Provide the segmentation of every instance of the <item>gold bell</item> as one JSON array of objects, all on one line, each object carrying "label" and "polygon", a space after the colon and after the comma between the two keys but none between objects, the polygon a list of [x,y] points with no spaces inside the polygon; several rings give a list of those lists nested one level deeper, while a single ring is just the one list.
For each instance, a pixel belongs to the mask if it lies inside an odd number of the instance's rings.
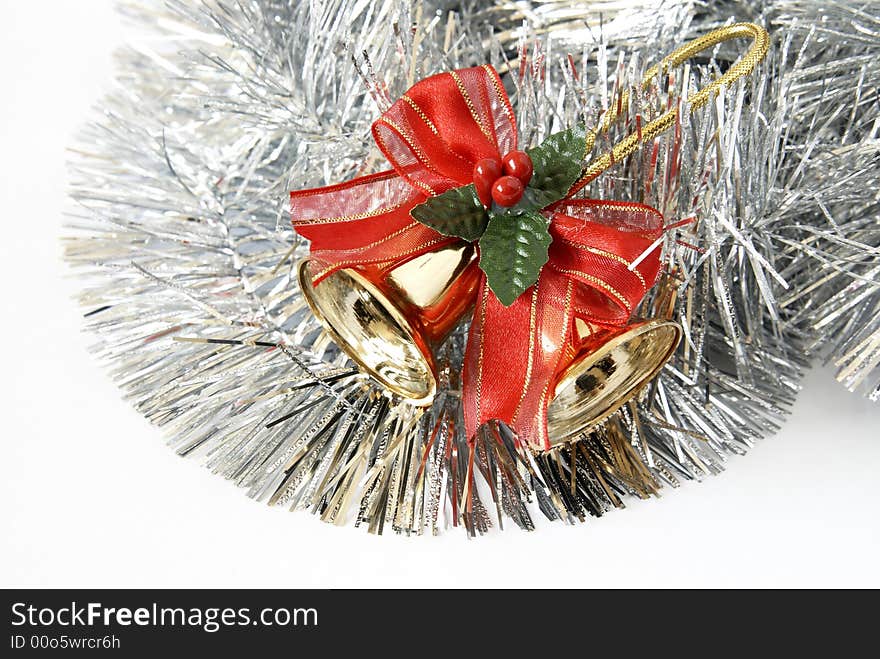
[{"label": "gold bell", "polygon": [[461,242],[417,257],[389,271],[373,266],[358,266],[337,271],[314,286],[307,259],[300,263],[298,273],[300,288],[312,311],[341,349],[368,374],[388,389],[416,405],[425,406],[431,403],[437,391],[437,375],[433,352],[473,306],[479,282],[476,249],[469,243]]},{"label": "gold bell", "polygon": [[556,382],[554,396],[548,407],[547,420],[548,435],[552,446],[575,440],[583,433],[605,420],[631,399],[640,393],[648,383],[656,377],[674,353],[682,336],[682,328],[673,321],[654,319],[633,322],[621,329],[601,329],[579,320],[577,326],[581,344],[573,359],[560,369],[560,375]]}]

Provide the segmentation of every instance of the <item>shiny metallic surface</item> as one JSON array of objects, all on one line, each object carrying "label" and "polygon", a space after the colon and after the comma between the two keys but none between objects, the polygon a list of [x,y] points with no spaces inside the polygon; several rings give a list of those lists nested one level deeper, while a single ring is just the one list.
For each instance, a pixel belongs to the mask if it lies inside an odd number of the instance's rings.
[{"label": "shiny metallic surface", "polygon": [[417,329],[422,339],[430,346],[435,347],[443,341],[473,307],[480,279],[475,246],[471,244],[460,242],[417,257],[386,273],[367,272],[397,305]]},{"label": "shiny metallic surface", "polygon": [[355,270],[341,270],[329,276],[317,286],[313,286],[308,269],[308,262],[304,261],[299,268],[300,286],[314,314],[325,326],[341,349],[367,373],[391,391],[411,400],[415,404],[430,404],[436,391],[433,361],[427,347],[419,340],[416,331],[391,301]]},{"label": "shiny metallic surface", "polygon": [[381,385],[418,406],[430,405],[438,388],[432,348],[447,336],[473,304],[477,280],[474,247],[461,243],[419,256],[388,272],[375,268],[354,268],[337,271],[317,284],[313,284],[307,259],[301,262],[298,271],[300,289],[314,314],[348,356]]},{"label": "shiny metallic surface", "polygon": [[548,408],[548,432],[551,443],[555,445],[576,439],[593,427],[602,422],[623,406],[655,378],[676,350],[682,335],[681,327],[677,323],[663,320],[649,320],[634,323],[619,331],[599,332],[584,351],[566,368],[556,385],[554,397]]}]

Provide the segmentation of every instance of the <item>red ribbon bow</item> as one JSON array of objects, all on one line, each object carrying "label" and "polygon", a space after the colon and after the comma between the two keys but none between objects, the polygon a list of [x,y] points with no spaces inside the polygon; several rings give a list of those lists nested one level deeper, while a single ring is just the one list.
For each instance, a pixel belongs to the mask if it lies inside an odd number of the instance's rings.
[{"label": "red ribbon bow", "polygon": [[[574,187],[566,198],[541,212],[551,220],[549,258],[537,283],[507,308],[493,295],[483,276],[466,350],[463,377],[463,401],[466,430],[471,437],[484,422],[497,419],[509,424],[532,448],[549,449],[545,415],[561,366],[577,354],[582,339],[574,328],[576,317],[598,326],[624,326],[660,272],[659,249],[643,254],[663,232],[661,213],[643,204],[572,198]],[[486,65],[434,75],[416,84],[372,125],[373,138],[394,169],[337,185],[291,193],[291,213],[295,231],[312,242],[310,260],[315,283],[342,268],[369,264],[390,270],[415,257],[461,239],[444,236],[411,218],[410,211],[429,197],[472,182],[474,165],[483,158],[499,159],[517,147],[517,129],[510,101],[494,68]]]}]

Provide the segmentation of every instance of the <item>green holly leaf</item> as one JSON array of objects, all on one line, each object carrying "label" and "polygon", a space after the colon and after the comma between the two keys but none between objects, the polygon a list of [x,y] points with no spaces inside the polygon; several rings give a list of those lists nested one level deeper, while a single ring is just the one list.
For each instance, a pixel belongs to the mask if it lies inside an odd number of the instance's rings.
[{"label": "green holly leaf", "polygon": [[492,214],[486,230],[479,242],[480,250],[480,267],[486,275],[488,284],[496,296],[505,306],[510,306],[526,290],[537,282],[541,269],[548,259],[548,248],[552,240],[548,230],[550,221],[536,211],[520,211]]},{"label": "green holly leaf", "polygon": [[533,162],[534,172],[518,208],[530,210],[539,210],[565,197],[570,188],[580,177],[586,155],[586,134],[583,126],[576,126],[567,130],[551,134],[540,146],[526,150]]},{"label": "green holly leaf", "polygon": [[486,209],[478,199],[474,184],[453,189],[428,199],[423,203],[413,208],[410,213],[414,219],[446,236],[456,236],[470,242],[475,241],[482,236],[489,222],[489,218]]}]

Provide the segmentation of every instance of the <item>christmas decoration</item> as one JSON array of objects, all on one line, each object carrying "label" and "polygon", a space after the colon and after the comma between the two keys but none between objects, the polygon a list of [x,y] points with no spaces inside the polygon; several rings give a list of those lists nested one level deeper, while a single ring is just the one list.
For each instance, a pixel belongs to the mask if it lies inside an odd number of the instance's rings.
[{"label": "christmas decoration", "polygon": [[[555,133],[535,148],[519,152],[512,106],[495,69],[485,66],[438,74],[413,86],[372,127],[374,139],[394,170],[336,185],[291,193],[293,227],[311,242],[313,280],[305,283],[312,307],[354,361],[363,361],[365,353],[384,355],[400,348],[379,329],[390,316],[398,329],[403,311],[386,295],[353,302],[352,313],[369,321],[362,335],[350,334],[359,322],[327,312],[339,302],[338,284],[322,289],[319,281],[344,268],[346,279],[356,276],[352,269],[363,265],[373,270],[377,287],[388,270],[461,241],[477,242],[483,279],[480,284],[478,309],[464,356],[463,407],[466,435],[472,438],[483,423],[503,420],[531,449],[551,449],[545,418],[560,379],[569,381],[565,436],[574,438],[607,418],[656,376],[679,342],[681,331],[674,323],[640,325],[633,338],[606,331],[625,325],[659,275],[663,217],[659,211],[643,204],[575,198],[576,193],[614,161],[614,148],[607,155],[607,166],[586,166],[585,157],[597,134],[578,127]],[[756,25],[738,24],[711,33],[674,51],[662,64],[665,70],[722,41],[743,36],[755,40],[751,51],[718,80],[688,99],[692,108],[702,106],[715,91],[748,73],[766,54],[769,35]],[[419,385],[416,398],[420,404],[432,403],[433,378],[421,366],[402,376]],[[672,124],[677,110],[670,110],[618,146],[621,151]],[[595,358],[599,333],[618,341],[617,351],[604,351],[601,365]],[[428,345],[415,324],[403,327],[406,342]],[[582,401],[606,401],[594,414],[582,415]],[[578,358],[583,340],[591,342],[586,369]],[[345,216],[327,216],[326,210],[348,207]],[[388,377],[367,365],[381,384]],[[656,66],[646,73],[651,82],[660,70]],[[561,361],[568,362],[574,370],[557,370]],[[581,322],[585,336],[574,329]]]},{"label": "christmas decoration", "polygon": [[[312,3],[264,2],[126,7],[134,19],[176,38],[123,51],[119,89],[102,102],[102,116],[83,133],[72,164],[74,210],[66,256],[86,277],[82,301],[99,350],[139,410],[168,430],[173,446],[271,504],[311,510],[328,522],[364,524],[372,532],[430,533],[461,524],[471,535],[508,522],[531,530],[535,513],[572,522],[720,470],[725,460],[776,429],[797,392],[801,369],[814,354],[839,361],[841,381],[876,398],[880,296],[877,218],[877,63],[880,29],[877,5],[797,1],[705,6],[690,2],[577,5],[563,2],[429,3],[339,0]],[[423,109],[463,98],[451,73],[496,103],[451,113],[473,121],[461,145],[472,150],[461,164],[455,146],[438,180],[419,170],[439,157],[418,152],[446,133],[448,115]],[[623,277],[619,298],[595,281],[559,270]],[[559,314],[584,289],[588,314]],[[419,125],[418,140],[388,140],[408,134],[398,119]],[[764,31],[735,21],[768,26],[773,43],[762,63]],[[756,46],[742,59],[741,40],[747,36]],[[315,221],[349,217],[348,227]]]}]

